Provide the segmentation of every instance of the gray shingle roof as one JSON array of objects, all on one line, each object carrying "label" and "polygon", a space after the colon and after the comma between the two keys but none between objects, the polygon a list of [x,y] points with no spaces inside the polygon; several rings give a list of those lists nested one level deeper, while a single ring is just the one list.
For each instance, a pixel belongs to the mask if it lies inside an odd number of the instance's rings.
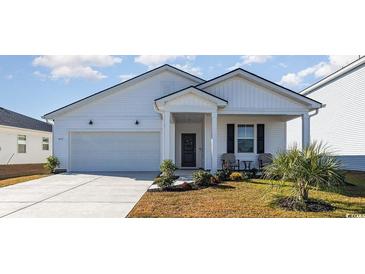
[{"label": "gray shingle roof", "polygon": [[0,107],[0,125],[29,129],[43,131],[52,132],[52,125],[36,119],[17,113]]}]

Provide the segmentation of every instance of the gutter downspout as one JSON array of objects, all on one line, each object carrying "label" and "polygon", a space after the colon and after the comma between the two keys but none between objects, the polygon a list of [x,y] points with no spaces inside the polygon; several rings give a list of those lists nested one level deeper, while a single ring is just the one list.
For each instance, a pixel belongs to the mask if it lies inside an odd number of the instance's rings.
[{"label": "gutter downspout", "polygon": [[[315,109],[314,113],[310,114],[309,113],[309,118],[313,117],[314,116],[318,115],[319,111],[319,109]],[[325,108],[326,106],[324,103],[321,108]]]}]

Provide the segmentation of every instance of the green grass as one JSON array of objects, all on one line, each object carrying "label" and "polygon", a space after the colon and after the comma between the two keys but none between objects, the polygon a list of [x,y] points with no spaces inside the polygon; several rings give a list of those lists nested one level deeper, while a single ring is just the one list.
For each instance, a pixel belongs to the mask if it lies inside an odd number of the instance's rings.
[{"label": "green grass", "polygon": [[311,198],[323,200],[331,204],[335,207],[335,211],[325,212],[306,212],[288,211],[273,205],[273,201],[280,196],[290,196],[293,190],[291,184],[287,183],[282,187],[278,187],[279,183],[266,180],[256,179],[246,182],[226,182],[216,187],[184,192],[147,192],[130,213],[128,217],[255,217],[259,218],[264,217],[346,217],[346,214],[365,214],[365,173],[355,173],[351,172],[346,175],[347,181],[354,185],[347,185],[336,191],[322,190],[318,190],[312,189],[309,194]]}]

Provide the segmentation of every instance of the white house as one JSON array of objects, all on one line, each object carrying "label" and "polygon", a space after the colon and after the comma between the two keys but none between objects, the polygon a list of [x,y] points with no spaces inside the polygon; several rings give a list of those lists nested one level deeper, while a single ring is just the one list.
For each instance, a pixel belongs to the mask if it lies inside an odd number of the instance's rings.
[{"label": "white house", "polygon": [[2,108],[0,108],[0,165],[27,164],[36,164],[45,163],[48,156],[52,155],[52,125],[46,123],[18,113]]},{"label": "white house", "polygon": [[[311,130],[311,139],[324,142],[332,149],[342,162],[345,169],[354,170],[365,171],[365,57],[363,57],[341,69],[302,91],[301,94],[323,103],[324,107],[317,113],[313,113],[310,126]],[[300,133],[300,120],[293,120],[288,123],[288,146],[295,142],[300,143],[298,138]]]},{"label": "white house", "polygon": [[303,132],[301,137],[307,144],[310,138],[309,113],[321,107],[321,103],[285,88],[242,69],[237,69],[208,81],[199,78],[169,65],[164,65],[155,69],[47,114],[43,118],[54,120],[54,153],[60,160],[62,169],[73,171],[158,171],[160,162],[164,159],[171,159],[181,168],[202,168],[214,171],[221,166],[220,156],[224,153],[235,153],[237,159],[253,161],[253,166],[257,160],[257,154],[265,152],[273,153],[286,148],[286,121],[301,117]]}]

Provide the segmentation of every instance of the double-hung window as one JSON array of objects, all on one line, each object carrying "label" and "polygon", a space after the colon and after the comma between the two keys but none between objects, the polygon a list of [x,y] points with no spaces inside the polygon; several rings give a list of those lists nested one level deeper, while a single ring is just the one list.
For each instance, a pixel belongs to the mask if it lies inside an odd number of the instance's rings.
[{"label": "double-hung window", "polygon": [[254,125],[238,125],[238,135],[237,139],[238,145],[238,153],[253,153],[254,151]]},{"label": "double-hung window", "polygon": [[42,149],[45,150],[49,150],[49,138],[45,137],[42,137]]},{"label": "double-hung window", "polygon": [[26,135],[18,135],[17,143],[18,149],[18,153],[26,153]]}]

